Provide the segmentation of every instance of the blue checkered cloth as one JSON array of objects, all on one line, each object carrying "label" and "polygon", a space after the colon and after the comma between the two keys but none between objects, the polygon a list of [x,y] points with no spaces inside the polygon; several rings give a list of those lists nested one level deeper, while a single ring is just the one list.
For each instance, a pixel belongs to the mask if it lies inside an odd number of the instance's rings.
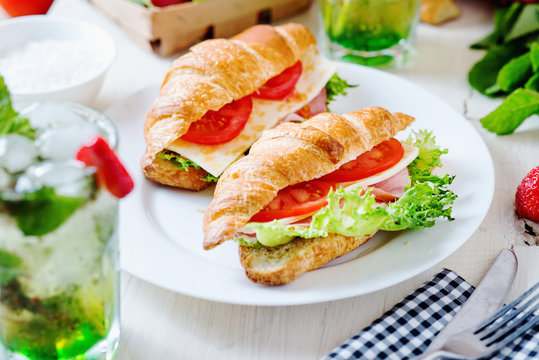
[{"label": "blue checkered cloth", "polygon": [[[367,327],[325,356],[323,360],[339,359],[356,359],[369,360],[373,359],[407,360],[423,353],[437,334],[441,331],[456,314],[475,288],[451,270],[444,269],[431,280],[424,284]],[[524,360],[539,359],[539,325],[522,337],[495,354],[483,359],[508,360]]]}]

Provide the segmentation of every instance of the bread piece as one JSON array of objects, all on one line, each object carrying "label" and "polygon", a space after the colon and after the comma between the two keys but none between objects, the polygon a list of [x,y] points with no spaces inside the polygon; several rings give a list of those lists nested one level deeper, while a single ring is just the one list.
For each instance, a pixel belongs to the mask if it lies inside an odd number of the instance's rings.
[{"label": "bread piece", "polygon": [[433,25],[437,25],[458,17],[460,16],[461,12],[460,8],[455,4],[454,0],[422,0],[420,10],[420,20]]},{"label": "bread piece", "polygon": [[354,250],[361,245],[367,242],[374,234],[367,235],[360,237],[346,237],[341,235],[331,234],[327,237],[307,239],[299,238],[286,244],[275,247],[266,247],[256,248],[245,246],[239,246],[240,261],[248,278],[254,282],[269,285],[278,285],[287,284],[308,271],[316,269],[328,263],[332,260]]},{"label": "bread piece", "polygon": [[318,178],[335,170],[345,163],[354,159],[362,153],[371,149],[376,145],[390,138],[408,126],[414,119],[410,116],[399,113],[392,113],[380,107],[370,107],[340,116],[335,114],[325,113],[319,114],[302,123],[285,123],[265,132],[259,140],[253,144],[248,155],[231,165],[223,174],[218,182],[213,199],[204,215],[203,223],[204,241],[203,245],[205,249],[210,249],[225,241],[233,238],[236,231],[243,227],[249,220],[276,196],[278,191],[286,186]]},{"label": "bread piece", "polygon": [[184,188],[197,191],[203,190],[213,184],[213,182],[203,181],[202,178],[206,177],[209,174],[204,170],[202,168],[196,169],[192,167],[186,170],[179,170],[175,164],[168,160],[155,156],[153,159],[145,158],[148,164],[144,165],[144,169],[147,169],[146,175],[149,179],[162,184],[171,186]]},{"label": "bread piece", "polygon": [[169,171],[159,169],[162,162],[154,161],[155,155],[188,131],[191,123],[197,121],[209,110],[218,110],[227,104],[253,93],[271,78],[277,75],[295,63],[303,53],[314,48],[316,41],[312,33],[304,26],[297,24],[289,24],[276,27],[265,25],[255,26],[229,40],[223,39],[207,40],[192,47],[189,53],[178,58],[170,67],[157,97],[146,118],[144,130],[147,147],[141,162],[143,173],[147,178],[159,182],[196,190],[190,182],[184,183],[185,174],[178,171],[178,179],[160,181],[162,173],[167,173],[169,177],[174,175]]}]

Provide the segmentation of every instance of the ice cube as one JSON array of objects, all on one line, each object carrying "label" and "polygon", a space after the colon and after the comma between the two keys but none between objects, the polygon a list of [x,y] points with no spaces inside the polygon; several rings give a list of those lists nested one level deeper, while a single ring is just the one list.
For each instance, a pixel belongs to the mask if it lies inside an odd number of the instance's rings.
[{"label": "ice cube", "polygon": [[32,126],[38,130],[38,134],[52,127],[85,122],[82,116],[71,110],[61,103],[49,102],[42,102],[33,104],[21,110],[21,115],[22,115],[28,118]]},{"label": "ice cube", "polygon": [[82,122],[58,127],[54,127],[44,131],[37,140],[37,144],[39,149],[39,154],[46,159],[58,161],[73,159],[76,153],[83,143],[84,143],[94,136],[99,134],[99,129],[95,124],[87,122]]},{"label": "ice cube", "polygon": [[85,166],[82,162],[74,161],[62,162],[45,161],[30,167],[18,179],[15,188],[16,192],[33,192],[45,186],[54,188],[57,194],[70,197],[90,197],[92,190],[92,177],[95,169]]},{"label": "ice cube", "polygon": [[10,176],[4,169],[0,168],[0,189],[6,189],[10,186],[11,182],[11,178]]},{"label": "ice cube", "polygon": [[37,153],[36,147],[33,141],[23,136],[16,134],[8,134],[0,137],[0,167],[2,167],[10,173],[15,173],[24,170],[36,161]]}]

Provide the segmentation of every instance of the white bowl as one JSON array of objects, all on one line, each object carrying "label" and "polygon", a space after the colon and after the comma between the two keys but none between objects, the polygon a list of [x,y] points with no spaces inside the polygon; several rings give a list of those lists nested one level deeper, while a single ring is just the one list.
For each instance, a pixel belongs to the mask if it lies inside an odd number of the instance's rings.
[{"label": "white bowl", "polygon": [[11,91],[12,99],[18,101],[62,100],[86,104],[91,104],[96,97],[104,81],[106,74],[116,55],[116,47],[112,38],[102,29],[92,24],[72,19],[58,18],[45,15],[39,15],[14,18],[0,22],[0,56],[7,50],[21,46],[29,42],[49,39],[63,41],[75,41],[86,44],[96,52],[104,63],[90,78],[67,86],[49,91],[21,92]]}]

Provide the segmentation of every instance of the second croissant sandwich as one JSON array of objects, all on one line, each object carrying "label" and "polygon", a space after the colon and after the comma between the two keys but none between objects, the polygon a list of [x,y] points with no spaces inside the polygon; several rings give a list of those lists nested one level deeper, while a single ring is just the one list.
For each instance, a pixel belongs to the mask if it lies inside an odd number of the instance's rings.
[{"label": "second croissant sandwich", "polygon": [[415,119],[402,113],[392,113],[380,107],[372,107],[341,115],[322,113],[302,123],[285,123],[265,132],[252,147],[248,155],[231,165],[220,178],[213,199],[203,218],[204,249],[210,249],[228,240],[235,239],[240,243],[239,252],[241,263],[249,279],[255,282],[273,285],[288,283],[304,273],[322,266],[362,245],[378,230],[398,230],[433,226],[436,218],[451,219],[451,205],[457,196],[447,188],[454,177],[432,175],[432,169],[441,165],[439,158],[445,151],[436,147],[432,134],[426,131],[415,132],[405,143],[392,138]]},{"label": "second croissant sandwich", "polygon": [[295,113],[308,117],[327,110],[327,101],[334,96],[343,93],[348,84],[337,76],[335,64],[319,55],[315,49],[316,41],[312,33],[304,26],[292,23],[275,27],[264,25],[254,26],[230,39],[207,40],[196,45],[172,64],[164,80],[158,96],[147,115],[144,130],[147,147],[141,162],[143,173],[149,179],[167,185],[194,190],[200,190],[210,185],[229,165],[240,157],[259,137],[263,130],[273,127],[280,121]]}]

